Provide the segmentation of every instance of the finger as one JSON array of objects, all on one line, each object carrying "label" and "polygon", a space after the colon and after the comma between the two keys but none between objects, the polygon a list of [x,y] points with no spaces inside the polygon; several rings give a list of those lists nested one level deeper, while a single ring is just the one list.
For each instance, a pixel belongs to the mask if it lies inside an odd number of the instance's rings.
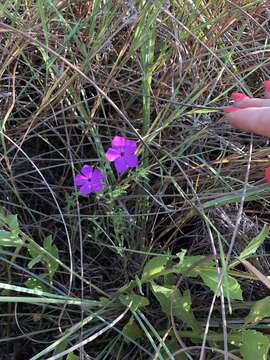
[{"label": "finger", "polygon": [[270,99],[270,80],[266,80],[265,82],[264,80],[264,88],[265,96],[264,94],[265,99]]},{"label": "finger", "polygon": [[245,109],[241,109],[227,113],[226,114],[226,118],[233,127],[255,133],[265,136],[270,137],[270,108],[247,108]]},{"label": "finger", "polygon": [[257,98],[245,98],[242,100],[234,101],[233,107],[243,108],[248,108],[255,107],[259,108],[264,107],[270,107],[270,91],[269,93],[269,99],[267,98],[263,99]]}]

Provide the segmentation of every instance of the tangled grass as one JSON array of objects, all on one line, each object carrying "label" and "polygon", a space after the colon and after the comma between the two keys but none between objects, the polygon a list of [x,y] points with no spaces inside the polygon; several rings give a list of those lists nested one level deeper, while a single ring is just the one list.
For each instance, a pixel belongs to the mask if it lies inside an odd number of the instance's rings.
[{"label": "tangled grass", "polygon": [[[267,347],[270,310],[247,326],[247,319],[258,300],[266,299],[269,292],[269,237],[263,225],[269,223],[269,186],[264,184],[263,173],[269,161],[269,140],[232,130],[224,120],[222,108],[228,104],[231,91],[240,90],[249,95],[260,96],[262,80],[270,78],[269,57],[269,33],[270,8],[267,1],[145,0],[132,1],[108,0],[77,1],[37,0],[3,0],[0,5],[0,25],[1,191],[0,241],[1,277],[1,359],[161,359],[248,359],[243,346],[246,340],[262,335]],[[139,168],[118,176],[105,157],[105,152],[116,134],[138,141]],[[82,164],[100,167],[106,175],[104,192],[87,197],[81,196],[72,183]],[[254,251],[237,263],[240,256],[257,234],[261,234]],[[217,277],[211,287],[205,278],[214,268]],[[229,287],[232,280],[241,287],[242,298]],[[198,261],[183,268],[181,264],[185,259]],[[174,301],[176,291],[180,299]]]}]

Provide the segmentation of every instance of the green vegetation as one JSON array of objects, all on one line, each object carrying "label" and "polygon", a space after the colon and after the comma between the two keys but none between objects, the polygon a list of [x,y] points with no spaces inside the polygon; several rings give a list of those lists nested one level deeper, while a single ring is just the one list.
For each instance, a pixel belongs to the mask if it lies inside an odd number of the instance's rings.
[{"label": "green vegetation", "polygon": [[[222,108],[228,105],[231,91],[244,91],[247,95],[262,96],[261,81],[270,79],[268,45],[270,11],[267,1],[191,0],[82,0],[2,0],[0,6],[0,97],[1,119],[0,138],[1,172],[0,221],[0,297],[1,359],[31,360],[44,359],[78,360],[93,359],[215,360],[219,359],[268,360],[270,355],[270,316],[269,213],[270,187],[264,181],[264,169],[270,163],[268,139],[232,130],[224,120]],[[139,167],[119,175],[104,156],[115,134],[138,141]],[[84,163],[102,169],[105,178],[103,191],[88,196],[82,196],[72,181]]]}]

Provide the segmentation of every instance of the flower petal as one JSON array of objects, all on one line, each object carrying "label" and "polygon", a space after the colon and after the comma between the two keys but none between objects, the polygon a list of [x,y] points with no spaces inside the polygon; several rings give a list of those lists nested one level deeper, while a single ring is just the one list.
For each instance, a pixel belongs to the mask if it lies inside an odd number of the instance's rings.
[{"label": "flower petal", "polygon": [[114,161],[118,158],[120,157],[120,151],[117,150],[112,148],[109,148],[106,153],[105,156],[108,161]]},{"label": "flower petal", "polygon": [[137,148],[137,144],[136,141],[132,140],[126,140],[124,148],[126,154],[127,153],[133,153],[135,152]]},{"label": "flower petal", "polygon": [[91,187],[91,191],[94,192],[98,192],[102,191],[104,186],[103,185],[101,182],[92,182]]},{"label": "flower petal", "polygon": [[98,169],[94,169],[92,175],[91,179],[92,181],[91,180],[92,183],[97,182],[101,182],[103,180],[104,176],[102,171]]},{"label": "flower petal", "polygon": [[80,188],[80,192],[83,194],[87,195],[91,193],[92,192],[93,192],[91,183],[89,182],[85,182],[85,184],[83,184]]},{"label": "flower petal", "polygon": [[132,154],[124,156],[125,163],[129,166],[127,167],[136,168],[138,165],[138,157],[136,155]]},{"label": "flower petal", "polygon": [[75,176],[74,180],[74,184],[77,186],[81,186],[86,182],[88,181],[86,177],[82,175],[79,175]]},{"label": "flower petal", "polygon": [[128,170],[128,166],[125,160],[125,157],[119,157],[119,158],[114,161],[116,162],[114,162],[117,173],[121,173],[126,171]]},{"label": "flower petal", "polygon": [[120,136],[115,136],[112,141],[112,147],[116,149],[120,147],[125,147],[126,139],[124,137]]},{"label": "flower petal", "polygon": [[91,178],[93,170],[93,167],[88,165],[84,165],[81,170],[81,173],[88,178]]}]

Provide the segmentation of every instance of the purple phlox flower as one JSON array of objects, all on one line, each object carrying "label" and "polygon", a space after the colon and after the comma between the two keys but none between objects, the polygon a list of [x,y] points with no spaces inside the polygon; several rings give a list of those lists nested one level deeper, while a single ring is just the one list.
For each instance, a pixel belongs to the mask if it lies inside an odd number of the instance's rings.
[{"label": "purple phlox flower", "polygon": [[120,136],[115,136],[112,141],[112,147],[108,149],[105,156],[108,161],[114,162],[117,173],[122,173],[126,171],[130,168],[136,168],[138,165],[138,158],[135,153],[137,148],[136,141],[126,139]]},{"label": "purple phlox flower", "polygon": [[103,173],[99,170],[92,167],[88,165],[84,165],[81,170],[81,174],[74,177],[74,184],[79,187],[80,187],[80,192],[83,194],[87,195],[92,193],[101,191],[103,188]]}]

